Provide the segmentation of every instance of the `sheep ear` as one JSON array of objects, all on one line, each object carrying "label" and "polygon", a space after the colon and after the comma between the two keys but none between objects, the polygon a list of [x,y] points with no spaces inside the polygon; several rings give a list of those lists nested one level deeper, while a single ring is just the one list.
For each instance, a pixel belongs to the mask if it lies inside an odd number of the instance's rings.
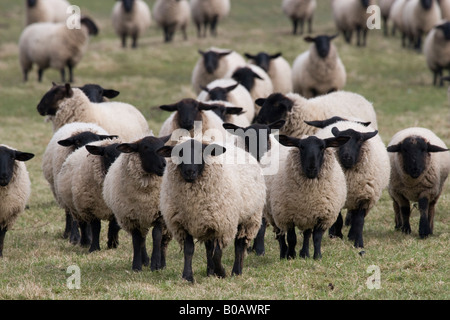
[{"label": "sheep ear", "polygon": [[71,98],[73,95],[73,89],[71,87],[70,83],[66,83],[65,85],[66,95],[67,98]]},{"label": "sheep ear", "polygon": [[287,147],[296,147],[299,145],[300,139],[284,135],[279,135],[278,137],[278,141],[283,145]]},{"label": "sheep ear", "polygon": [[228,55],[232,53],[234,51],[232,50],[228,51],[218,53],[219,57],[223,57]]},{"label": "sheep ear", "polygon": [[315,38],[314,38],[310,36],[306,36],[304,39],[304,41],[308,42],[312,43],[310,42],[315,42]]},{"label": "sheep ear", "polygon": [[172,156],[172,154],[173,146],[164,146],[157,150],[158,155],[168,158]]},{"label": "sheep ear", "polygon": [[204,56],[206,53],[203,51],[199,49],[198,52],[200,55]]},{"label": "sheep ear", "polygon": [[100,146],[88,145],[85,146],[85,147],[89,153],[95,155],[99,156],[103,156],[104,154],[105,148]]},{"label": "sheep ear", "polygon": [[387,147],[387,151],[390,152],[394,152],[392,153],[399,152],[401,151],[401,147],[402,143],[397,143],[399,144],[389,146]]},{"label": "sheep ear", "polygon": [[333,40],[334,39],[339,36],[339,33],[336,34],[328,37],[329,41]]},{"label": "sheep ear", "polygon": [[427,146],[427,152],[442,152],[449,151],[449,149],[447,149],[428,143]]},{"label": "sheep ear", "polygon": [[267,99],[263,98],[259,98],[255,100],[255,102],[257,105],[262,107]]},{"label": "sheep ear", "polygon": [[255,60],[256,58],[256,56],[254,56],[248,53],[244,53],[244,55],[246,58]]},{"label": "sheep ear", "polygon": [[372,123],[370,121],[368,122],[354,121],[357,123],[362,125],[366,127],[367,127]]},{"label": "sheep ear", "polygon": [[57,87],[58,85],[53,81],[52,80],[52,85],[53,87]]},{"label": "sheep ear", "polygon": [[227,114],[231,114],[238,115],[245,113],[243,110],[243,108],[239,107],[226,107],[225,109],[225,113]]},{"label": "sheep ear", "polygon": [[138,150],[138,144],[136,143],[123,143],[125,144],[120,144],[115,148],[119,151],[123,153],[130,153],[137,152]]},{"label": "sheep ear", "polygon": [[57,143],[62,146],[67,147],[72,146],[74,144],[72,138],[66,138],[68,139],[61,140],[60,139]]},{"label": "sheep ear", "polygon": [[325,128],[326,126],[326,124],[324,120],[316,120],[310,121],[304,120],[305,123],[311,126],[318,128]]},{"label": "sheep ear", "polygon": [[205,86],[200,85],[200,89],[208,93],[210,92],[208,88]]},{"label": "sheep ear", "polygon": [[226,92],[230,92],[234,90],[234,89],[238,87],[239,83],[234,84],[236,85],[232,85],[223,89],[227,90],[226,91]]},{"label": "sheep ear", "polygon": [[116,135],[99,135],[100,140],[115,139],[119,137]]},{"label": "sheep ear", "polygon": [[120,93],[120,92],[115,90],[109,89],[104,89],[103,92],[103,96],[107,98],[113,98],[117,97]]},{"label": "sheep ear", "polygon": [[33,158],[35,155],[32,153],[23,152],[15,150],[15,160],[24,162],[29,160]]},{"label": "sheep ear", "polygon": [[283,53],[279,52],[273,55],[268,56],[271,58],[269,59],[275,59],[283,55],[281,54]]},{"label": "sheep ear", "polygon": [[256,73],[257,72],[252,71],[253,76],[256,78],[261,79],[259,80],[264,80],[261,76]]},{"label": "sheep ear", "polygon": [[271,130],[275,129],[279,129],[284,126],[284,124],[287,122],[284,120],[279,120],[277,121],[272,123],[268,125]]},{"label": "sheep ear", "polygon": [[170,140],[171,136],[171,134],[168,135],[163,137],[159,137],[159,140],[163,142],[164,144],[168,142]]},{"label": "sheep ear", "polygon": [[234,134],[236,130],[240,129],[244,129],[234,124],[230,123],[223,123],[222,125],[224,129],[229,130],[234,130],[231,132],[230,133]]},{"label": "sheep ear", "polygon": [[378,130],[373,131],[375,132],[370,132],[364,133],[362,134],[363,140],[364,141],[366,141],[374,137],[378,134]]},{"label": "sheep ear", "polygon": [[165,105],[161,105],[159,108],[165,111],[174,112],[172,111],[177,111],[178,109],[178,105],[176,102],[175,104]]},{"label": "sheep ear", "polygon": [[339,147],[343,145],[350,140],[351,137],[347,136],[338,136],[340,137],[336,137],[324,139],[325,145],[326,148],[333,147]]},{"label": "sheep ear", "polygon": [[222,105],[218,104],[207,104],[199,102],[199,104],[198,109],[204,111],[213,110],[222,107]]},{"label": "sheep ear", "polygon": [[331,131],[332,133],[335,137],[339,136],[340,132],[338,128],[337,127],[333,127]]}]

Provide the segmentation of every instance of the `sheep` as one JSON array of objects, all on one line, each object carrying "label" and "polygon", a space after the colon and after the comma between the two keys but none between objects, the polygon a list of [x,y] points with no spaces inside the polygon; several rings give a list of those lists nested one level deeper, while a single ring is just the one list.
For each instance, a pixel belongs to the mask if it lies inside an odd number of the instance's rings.
[{"label": "sheep", "polygon": [[149,129],[147,121],[140,111],[132,105],[120,102],[110,102],[94,103],[90,102],[87,96],[79,89],[71,87],[68,82],[64,85],[58,86],[53,86],[42,98],[37,107],[39,114],[43,116],[49,115],[53,125],[53,131],[55,131],[65,124],[73,122],[85,122],[96,123],[108,132],[112,132],[120,136],[123,141],[130,141],[136,137],[140,137],[149,133]]},{"label": "sheep", "polygon": [[[337,29],[344,34],[344,38],[347,43],[351,43],[353,31],[357,30],[357,46],[366,46],[366,41],[368,29],[367,22],[369,15],[367,12],[368,7],[376,4],[374,0],[332,0],[332,4],[333,16]],[[361,39],[361,32],[362,34],[362,42]]]},{"label": "sheep", "polygon": [[371,103],[362,96],[355,93],[343,91],[338,91],[322,96],[310,99],[306,99],[297,94],[292,93],[285,95],[275,93],[264,99],[259,99],[256,101],[262,108],[257,118],[255,119],[257,123],[267,124],[280,120],[286,120],[286,124],[281,128],[280,133],[286,135],[300,138],[304,135],[311,135],[316,133],[318,129],[304,123],[304,120],[324,120],[334,116],[339,116],[351,120],[358,119],[369,122],[374,129],[378,129],[376,115],[375,111]]},{"label": "sheep", "polygon": [[337,35],[331,36],[322,35],[315,37],[306,37],[305,42],[311,42],[312,44],[308,50],[298,56],[293,63],[292,72],[292,80],[293,92],[298,93],[307,98],[311,98],[320,95],[343,89],[346,83],[346,69],[340,58],[336,48],[331,42]]},{"label": "sheep", "polygon": [[260,52],[256,55],[252,55],[246,52],[245,55],[248,59],[248,63],[255,64],[262,68],[269,76],[272,82],[273,88],[273,92],[287,93],[292,92],[292,72],[291,67],[287,60],[283,58],[281,52],[271,55],[265,52]]},{"label": "sheep", "polygon": [[228,50],[214,47],[210,47],[207,51],[197,50],[201,56],[197,61],[193,69],[191,77],[191,81],[194,91],[197,95],[201,92],[202,88],[206,86],[211,82],[217,79],[224,78],[230,78],[235,69],[246,64],[244,58],[238,53],[232,50]]},{"label": "sheep", "polygon": [[28,172],[26,167],[25,162],[33,158],[34,154],[13,149],[6,145],[0,143],[0,231],[0,258],[3,257],[4,239],[7,231],[11,229],[19,215],[24,211],[31,193],[31,184]]},{"label": "sheep", "polygon": [[142,265],[148,266],[149,260],[145,244],[145,240],[149,230],[152,226],[153,249],[150,266],[152,271],[161,269],[165,267],[166,250],[171,237],[166,227],[160,211],[159,204],[161,184],[166,164],[165,158],[156,153],[168,141],[170,136],[160,138],[148,136],[131,143],[120,144],[117,148],[122,153],[110,168],[105,178],[103,188],[103,197],[108,207],[112,210],[120,227],[132,236],[133,253],[132,269],[136,271],[142,270]]},{"label": "sheep", "polygon": [[188,0],[157,0],[153,7],[153,12],[154,18],[158,25],[163,28],[164,34],[164,42],[171,42],[175,33],[176,29],[180,28],[183,34],[184,40],[187,40],[187,34],[186,30],[188,25],[191,18],[190,8]]},{"label": "sheep", "polygon": [[392,21],[392,34],[395,35],[397,28],[402,34],[402,45],[405,46],[405,36],[403,36],[403,35],[405,31],[405,27],[403,21],[403,13],[405,5],[407,2],[407,0],[395,0],[393,4],[389,13],[389,20]]},{"label": "sheep", "polygon": [[403,233],[408,234],[412,233],[409,221],[410,215],[410,201],[414,202],[418,202],[418,207],[420,212],[419,233],[420,238],[425,238],[432,234],[434,225],[435,206],[442,192],[443,187],[450,171],[450,153],[444,142],[430,130],[426,128],[416,127],[412,127],[401,130],[394,135],[388,145],[387,150],[388,151],[391,165],[391,173],[390,182],[388,188],[389,194],[393,201],[393,205],[395,214],[395,229],[401,229]]},{"label": "sheep", "polygon": [[441,9],[442,19],[449,20],[450,18],[450,0],[438,0],[440,8]]},{"label": "sheep", "polygon": [[[160,201],[161,212],[169,230],[175,238],[184,249],[184,267],[182,277],[188,281],[193,282],[192,260],[194,251],[194,238],[205,243],[207,255],[207,275],[214,275],[225,278],[226,274],[221,262],[222,251],[234,238],[235,250],[235,259],[231,275],[238,275],[242,274],[244,255],[249,242],[256,236],[260,227],[266,193],[266,189],[260,166],[253,157],[247,157],[247,152],[230,144],[225,147],[217,144],[204,144],[200,141],[193,139],[187,139],[182,141],[176,146],[165,146],[157,152],[166,157],[173,157],[168,162],[161,186]],[[225,151],[234,158],[225,160]],[[240,164],[239,159],[249,159]]]},{"label": "sheep", "polygon": [[308,33],[312,33],[312,24],[315,10],[317,6],[316,0],[283,0],[282,5],[282,10],[285,15],[292,21],[293,28],[293,32],[294,36],[297,32],[298,25],[300,22],[300,35],[302,35],[304,30],[304,22],[307,21],[308,25]]},{"label": "sheep", "polygon": [[390,14],[391,9],[393,5],[393,3],[397,0],[379,0],[379,5],[380,9],[381,17],[383,21],[384,36],[387,36],[388,34],[388,22]]},{"label": "sheep", "polygon": [[43,71],[50,67],[60,71],[62,82],[65,82],[65,68],[67,67],[69,71],[69,81],[73,83],[73,69],[82,59],[88,47],[89,37],[98,34],[98,28],[94,22],[88,17],[82,17],[80,20],[80,28],[69,29],[65,23],[35,23],[28,26],[23,30],[19,40],[19,59],[23,74],[23,82],[28,81],[28,74],[32,67],[33,63],[38,64],[38,81],[42,82]]},{"label": "sheep", "polygon": [[[348,235],[349,239],[354,241],[354,246],[364,248],[363,235],[363,228],[365,219],[370,210],[374,207],[380,198],[384,189],[388,186],[390,175],[390,163],[388,154],[386,148],[377,131],[368,125],[364,125],[353,121],[347,121],[337,120],[330,122],[328,118],[326,121],[310,122],[307,123],[323,129],[318,131],[315,135],[321,139],[345,136],[350,137],[348,142],[336,149],[335,154],[345,174],[347,187],[347,198],[344,207],[347,211],[347,217],[346,222],[351,225]],[[343,219],[340,212],[338,218],[329,231],[330,236],[343,238],[341,233]]]},{"label": "sheep", "polygon": [[442,74],[444,69],[450,70],[450,22],[447,21],[434,27],[428,34],[425,39],[424,48],[424,52],[426,60],[428,67],[433,73],[433,84],[438,86],[438,77],[439,79],[439,84],[442,88],[443,84]]},{"label": "sheep", "polygon": [[46,22],[50,22],[55,23],[64,22],[68,19],[68,15],[67,11],[70,6],[69,2],[65,0],[26,0],[26,25],[29,25],[33,23]]},{"label": "sheep", "polygon": [[404,35],[409,38],[411,44],[413,44],[415,49],[421,52],[422,46],[422,37],[428,33],[441,19],[441,11],[438,4],[435,0],[408,0],[403,10],[402,19],[403,19]]},{"label": "sheep", "polygon": [[112,24],[115,31],[118,36],[121,37],[122,43],[122,47],[125,49],[128,35],[132,38],[132,48],[137,48],[138,38],[151,26],[151,13],[147,4],[141,0],[120,0],[114,6],[112,12]]},{"label": "sheep", "polygon": [[[295,231],[295,226],[303,231],[304,238],[300,256],[304,258],[309,257],[309,237],[313,234],[314,252],[314,259],[322,258],[321,249],[321,241],[324,231],[333,225],[346,200],[347,192],[345,177],[341,167],[329,147],[339,147],[348,141],[350,137],[337,137],[322,139],[315,136],[305,136],[300,139],[283,135],[279,135],[279,142],[286,147],[295,147],[290,150],[285,160],[274,177],[272,182],[268,185],[269,193],[270,211],[273,217],[275,224],[282,232],[286,232],[288,244],[287,259],[296,258],[295,247],[297,241]],[[281,251],[279,256],[283,257]]]},{"label": "sheep", "polygon": [[205,87],[201,87],[202,90],[197,97],[197,100],[204,102],[209,101],[227,101],[236,106],[242,108],[244,114],[238,118],[242,118],[244,117],[250,122],[253,120],[255,115],[254,104],[252,97],[246,88],[232,79],[218,79],[211,82]]},{"label": "sheep", "polygon": [[[210,34],[215,37],[217,34],[217,30],[216,30],[218,22],[229,14],[230,10],[230,0],[190,0],[191,15],[193,20],[196,25],[198,38],[206,37],[208,25],[210,26]],[[204,26],[203,35],[202,34],[202,25]]]}]

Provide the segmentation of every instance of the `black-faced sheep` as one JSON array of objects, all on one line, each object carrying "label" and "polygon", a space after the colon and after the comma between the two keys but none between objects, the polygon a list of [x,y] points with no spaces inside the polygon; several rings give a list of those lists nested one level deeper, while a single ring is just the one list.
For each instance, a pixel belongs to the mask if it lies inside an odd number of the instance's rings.
[{"label": "black-faced sheep", "polygon": [[315,10],[317,6],[317,0],[283,0],[282,5],[282,10],[285,15],[292,21],[293,28],[293,32],[294,36],[297,32],[298,25],[300,22],[300,35],[303,34],[305,20],[308,24],[308,33],[312,33],[312,24]]},{"label": "black-faced sheep", "polygon": [[160,27],[163,28],[165,42],[172,42],[174,34],[177,29],[181,29],[183,34],[184,40],[187,40],[187,34],[186,30],[188,25],[191,18],[190,7],[188,0],[157,0],[153,7],[153,15],[155,20]]},{"label": "black-faced sheep", "polygon": [[70,6],[69,2],[65,0],[26,0],[26,25],[29,25],[33,23],[46,22],[50,22],[54,23],[65,22],[69,16],[67,11]]},{"label": "black-faced sheep", "polygon": [[443,86],[443,78],[442,80],[443,71],[446,69],[450,71],[450,22],[447,21],[434,27],[428,34],[426,37],[424,45],[424,52],[426,60],[428,67],[433,73],[433,84]]},{"label": "black-faced sheep", "polygon": [[[206,37],[207,29],[209,24],[211,36],[217,36],[217,25],[220,20],[224,18],[229,15],[230,9],[230,0],[191,0],[190,3],[191,11],[191,15],[193,20],[197,27],[197,33],[198,37]],[[203,27],[203,35],[202,32],[202,25]]]}]

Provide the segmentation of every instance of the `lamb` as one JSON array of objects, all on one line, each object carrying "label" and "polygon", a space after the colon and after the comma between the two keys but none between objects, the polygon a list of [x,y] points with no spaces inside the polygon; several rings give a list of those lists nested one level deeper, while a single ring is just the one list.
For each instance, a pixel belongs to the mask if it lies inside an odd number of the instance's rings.
[{"label": "lamb", "polygon": [[379,0],[379,5],[383,22],[384,28],[383,26],[384,31],[384,35],[387,36],[388,34],[388,22],[392,6],[393,6],[393,3],[397,0]]},{"label": "lamb", "polygon": [[[168,162],[161,186],[160,201],[161,212],[168,228],[174,237],[184,249],[184,262],[183,279],[193,282],[192,260],[194,251],[194,238],[205,243],[207,255],[207,275],[214,275],[225,278],[226,274],[221,262],[222,251],[234,238],[235,248],[235,260],[232,271],[232,275],[242,275],[243,264],[246,248],[251,240],[256,236],[260,227],[266,193],[266,189],[260,166],[252,156],[246,163],[238,164],[239,160],[247,158],[245,150],[230,145],[222,146],[215,144],[205,145],[200,140],[188,139],[175,146],[165,146],[157,152],[166,157],[173,157]],[[225,152],[231,154],[233,161],[225,161]]]},{"label": "lamb", "polygon": [[[380,198],[384,189],[388,186],[390,174],[390,165],[389,158],[386,148],[377,131],[368,125],[364,125],[353,121],[345,121],[339,120],[333,123],[327,120],[314,123],[314,125],[322,129],[316,133],[316,136],[322,139],[333,137],[350,137],[348,142],[336,149],[335,155],[342,167],[346,178],[347,192],[347,198],[344,207],[347,211],[347,217],[346,222],[352,224],[348,234],[348,238],[354,241],[354,246],[364,248],[363,237],[363,228],[365,219],[370,210],[374,207]],[[329,231],[330,236],[342,238],[342,224],[343,220],[340,212],[338,218]]]},{"label": "lamb", "polygon": [[197,34],[199,38],[202,37],[202,25],[204,26],[203,37],[207,37],[206,36],[208,25],[210,26],[210,31],[211,35],[215,37],[217,34],[217,30],[216,30],[218,22],[229,14],[230,10],[230,0],[191,0],[190,4],[191,10],[191,16],[197,27]]},{"label": "lamb", "polygon": [[254,104],[252,97],[246,88],[232,79],[217,79],[208,84],[206,87],[201,87],[202,89],[197,98],[197,100],[204,102],[209,101],[227,101],[236,106],[242,108],[244,114],[240,118],[244,117],[250,122],[253,120],[255,115]]},{"label": "lamb", "polygon": [[25,162],[33,158],[34,154],[13,149],[7,145],[1,144],[0,147],[0,230],[0,258],[3,257],[4,239],[7,231],[11,229],[20,213],[24,211],[31,192],[31,184],[28,172],[26,168]]},{"label": "lamb", "polygon": [[153,7],[153,12],[154,18],[158,25],[163,28],[164,34],[164,38],[165,42],[171,42],[175,33],[176,29],[181,29],[183,34],[184,40],[187,40],[187,34],[186,30],[188,25],[191,18],[190,8],[188,0],[157,0]]},{"label": "lamb", "polygon": [[[333,17],[338,30],[344,34],[345,41],[350,44],[351,43],[353,31],[356,30],[357,34],[357,46],[366,46],[366,41],[368,29],[367,25],[367,21],[370,15],[367,12],[368,7],[376,4],[375,0],[332,0]],[[362,35],[362,41],[360,40]]]},{"label": "lamb", "polygon": [[62,82],[65,82],[65,68],[67,67],[69,71],[69,81],[73,83],[73,69],[82,59],[88,47],[89,37],[98,34],[98,29],[95,23],[89,17],[82,17],[80,20],[81,29],[69,29],[65,23],[35,23],[30,25],[23,30],[19,40],[19,58],[23,74],[23,79],[26,83],[28,79],[28,74],[34,63],[38,65],[38,82],[42,81],[43,71],[49,67],[60,70]]},{"label": "lamb", "polygon": [[272,82],[273,88],[273,92],[279,92],[284,94],[292,92],[292,72],[291,67],[287,60],[282,57],[282,52],[271,55],[265,52],[260,52],[256,55],[252,55],[246,52],[245,55],[248,59],[248,63],[255,64],[262,68],[269,76]]},{"label": "lamb", "polygon": [[153,240],[153,250],[151,258],[151,271],[158,270],[165,267],[166,250],[171,237],[166,227],[160,211],[159,204],[161,184],[166,162],[164,158],[157,154],[157,150],[163,147],[168,140],[170,136],[159,138],[151,136],[147,136],[135,142],[121,144],[117,147],[122,153],[110,168],[105,178],[103,188],[103,197],[108,207],[112,210],[120,227],[132,236],[133,244],[133,256],[132,269],[136,271],[142,270],[142,265],[148,266],[149,260],[145,244],[145,240],[150,228],[153,226],[152,236]]},{"label": "lamb", "polygon": [[280,120],[286,120],[286,124],[280,129],[280,134],[287,135],[300,138],[304,135],[313,135],[319,130],[303,122],[306,120],[324,120],[334,116],[339,116],[348,120],[360,119],[362,121],[371,122],[371,125],[375,130],[378,129],[375,110],[370,102],[360,95],[355,93],[343,91],[338,91],[322,96],[310,99],[306,99],[297,94],[293,93],[285,95],[275,93],[264,99],[259,99],[256,101],[262,108],[256,120],[257,123],[268,124]]},{"label": "lamb", "polygon": [[53,86],[43,97],[37,107],[38,112],[43,116],[49,115],[53,125],[54,132],[65,124],[73,122],[83,122],[96,123],[107,131],[119,135],[123,141],[131,141],[137,137],[141,137],[149,133],[149,129],[147,121],[140,111],[132,105],[120,102],[110,102],[94,103],[90,102],[87,96],[79,89],[71,87],[67,82],[64,86]]},{"label": "lamb", "polygon": [[29,25],[33,23],[46,22],[58,23],[67,21],[68,15],[67,11],[70,6],[69,2],[65,0],[26,0],[26,25]]},{"label": "lamb", "polygon": [[244,58],[238,53],[232,50],[228,50],[214,47],[210,47],[207,51],[197,50],[201,56],[197,61],[192,72],[191,81],[194,91],[197,95],[201,92],[202,88],[206,86],[211,82],[217,79],[224,78],[230,78],[235,69],[246,64]]},{"label": "lamb", "polygon": [[295,247],[297,241],[295,231],[295,226],[303,231],[304,238],[300,256],[304,258],[309,256],[309,240],[312,233],[314,246],[314,259],[322,258],[321,249],[321,242],[324,231],[333,225],[346,200],[347,192],[345,175],[329,147],[339,147],[348,141],[350,137],[336,137],[323,139],[313,136],[308,136],[301,139],[280,135],[279,140],[281,144],[287,147],[295,147],[290,150],[285,160],[269,185],[270,210],[276,226],[283,232],[287,232],[288,247],[287,252],[287,259],[296,258]]},{"label": "lamb", "polygon": [[282,5],[282,10],[285,15],[292,21],[293,28],[293,32],[294,36],[297,32],[298,25],[300,22],[300,35],[303,34],[304,28],[304,22],[307,21],[308,25],[308,33],[312,33],[312,23],[315,10],[317,6],[316,0],[283,0]]},{"label": "lamb", "polygon": [[426,59],[427,64],[429,68],[433,73],[434,76],[433,81],[433,85],[438,85],[438,77],[439,79],[439,84],[442,88],[443,84],[442,74],[444,69],[448,69],[450,71],[450,22],[447,21],[434,27],[428,34],[426,37],[424,45],[424,52]]},{"label": "lamb", "polygon": [[114,5],[112,12],[112,24],[115,31],[118,36],[121,37],[122,43],[122,47],[125,49],[128,35],[132,38],[132,48],[137,48],[137,44],[138,38],[151,26],[151,13],[147,4],[141,0],[121,0]]},{"label": "lamb", "polygon": [[293,92],[298,93],[307,98],[309,98],[343,89],[346,83],[346,70],[340,58],[336,48],[331,42],[337,35],[331,36],[321,35],[316,37],[306,37],[304,41],[313,43],[308,50],[298,56],[293,63],[292,72],[292,80]]},{"label": "lamb", "polygon": [[433,233],[435,209],[436,204],[439,198],[446,180],[450,171],[450,153],[444,142],[429,129],[417,127],[412,127],[401,130],[394,135],[388,145],[387,151],[388,151],[391,164],[391,175],[388,190],[393,201],[393,205],[395,214],[395,229],[401,229],[403,233],[408,234],[412,233],[409,221],[410,215],[410,201],[418,203],[420,213],[419,230],[419,234],[420,238],[425,238]]}]

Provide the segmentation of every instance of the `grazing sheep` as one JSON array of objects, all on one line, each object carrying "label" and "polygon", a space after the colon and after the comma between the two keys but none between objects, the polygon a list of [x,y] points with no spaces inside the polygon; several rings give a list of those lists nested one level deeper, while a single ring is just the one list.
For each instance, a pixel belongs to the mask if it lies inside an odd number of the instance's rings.
[{"label": "grazing sheep", "polygon": [[272,182],[268,185],[270,197],[270,210],[276,226],[283,232],[287,232],[287,258],[296,258],[295,247],[297,241],[295,231],[295,226],[303,231],[304,239],[302,248],[300,252],[300,257],[309,257],[309,240],[312,233],[314,246],[314,259],[321,259],[321,242],[324,231],[333,225],[346,200],[347,192],[345,175],[329,147],[339,147],[348,141],[349,137],[338,137],[328,138],[323,140],[314,136],[305,137],[301,139],[280,135],[279,140],[281,144],[287,147],[294,147],[289,152],[285,160],[274,177]]},{"label": "grazing sheep", "polygon": [[268,124],[280,120],[286,120],[286,124],[281,128],[280,133],[286,135],[300,138],[304,135],[311,135],[316,133],[318,129],[308,125],[303,121],[308,120],[324,120],[334,116],[339,116],[351,120],[358,119],[369,122],[374,129],[378,129],[376,115],[372,104],[359,94],[343,91],[338,91],[322,96],[310,99],[306,99],[297,94],[292,93],[285,95],[275,93],[264,99],[259,99],[256,101],[262,108],[256,120],[257,123]]},{"label": "grazing sheep", "polygon": [[450,0],[438,0],[440,8],[441,9],[442,19],[449,20],[450,18]]},{"label": "grazing sheep", "polygon": [[[174,237],[184,248],[184,262],[183,278],[193,283],[192,261],[194,250],[194,238],[205,243],[207,255],[207,275],[215,275],[219,277],[225,277],[225,271],[221,262],[222,251],[234,238],[235,250],[235,260],[232,271],[233,276],[242,274],[244,255],[249,242],[256,236],[260,227],[266,193],[266,189],[260,166],[255,159],[242,149],[229,145],[225,147],[215,144],[206,145],[199,141],[192,139],[188,139],[174,147],[166,146],[160,149],[159,153],[166,157],[173,157],[168,162],[161,186],[160,209],[168,228]],[[230,153],[233,161],[226,160],[224,156],[220,156],[226,152]],[[239,163],[239,159],[249,159],[244,163]]]},{"label": "grazing sheep", "polygon": [[[339,120],[333,123],[327,120],[323,121],[315,122],[314,125],[322,129],[316,133],[316,136],[323,139],[335,136],[339,137],[343,136],[350,137],[349,141],[337,149],[335,154],[343,169],[346,178],[347,186],[347,198],[344,207],[347,211],[347,217],[346,222],[351,223],[351,227],[348,235],[349,239],[354,241],[354,246],[364,248],[363,239],[363,229],[365,218],[369,212],[376,204],[380,198],[384,189],[388,186],[390,174],[390,165],[389,158],[386,148],[377,131],[371,127],[352,121],[345,121]],[[330,236],[336,236],[342,238],[342,217],[340,213],[337,220],[330,230]]]},{"label": "grazing sheep", "polygon": [[388,34],[388,22],[390,14],[391,9],[393,5],[393,3],[397,0],[379,0],[379,5],[383,22],[384,35],[387,36]]},{"label": "grazing sheep", "polygon": [[316,0],[283,0],[282,5],[282,10],[285,15],[292,21],[293,28],[293,32],[294,36],[297,32],[298,25],[300,22],[300,35],[302,35],[304,30],[304,22],[307,21],[308,25],[308,33],[312,33],[312,25],[314,13],[317,6]]},{"label": "grazing sheep", "polygon": [[243,57],[235,51],[212,47],[206,51],[198,50],[198,51],[201,56],[197,61],[194,67],[192,74],[191,81],[194,91],[197,95],[201,92],[202,88],[206,86],[211,82],[217,79],[226,78],[230,78],[235,69],[245,65],[246,63]]},{"label": "grazing sheep", "polygon": [[227,101],[236,106],[242,108],[244,113],[241,117],[245,117],[250,123],[253,120],[255,115],[254,104],[252,97],[246,88],[232,79],[217,79],[208,84],[206,87],[202,87],[202,91],[198,94],[197,100],[204,102],[209,101]]},{"label": "grazing sheep", "polygon": [[163,28],[165,42],[172,42],[174,34],[177,29],[181,29],[183,34],[184,40],[187,40],[187,34],[186,29],[188,25],[191,18],[190,8],[188,0],[157,0],[154,5],[153,10],[154,18],[158,25]]},{"label": "grazing sheep", "polygon": [[90,102],[87,96],[79,89],[73,88],[68,83],[63,86],[53,86],[43,97],[37,107],[38,112],[43,116],[49,115],[53,125],[54,132],[65,124],[73,122],[83,122],[96,123],[107,131],[112,132],[120,136],[123,141],[131,141],[137,137],[141,137],[149,133],[149,129],[147,121],[140,111],[132,105],[120,102],[110,102],[94,103]]},{"label": "grazing sheep", "polygon": [[407,0],[395,0],[391,8],[389,15],[389,20],[392,21],[392,34],[395,35],[397,28],[402,34],[402,42],[403,48],[405,45],[405,28],[403,20],[403,13],[405,5],[407,2]]},{"label": "grazing sheep", "polygon": [[428,67],[433,73],[433,84],[438,86],[438,79],[439,81],[439,85],[443,87],[443,81],[442,77],[444,68],[450,71],[450,22],[447,21],[434,27],[428,34],[425,40],[424,47],[424,52],[426,60]]},{"label": "grazing sheep", "polygon": [[70,3],[65,0],[26,0],[26,25],[29,25],[33,23],[46,22],[50,22],[54,23],[65,22],[69,16],[67,12],[68,7],[70,7]]},{"label": "grazing sheep", "polygon": [[278,53],[271,55],[265,52],[261,52],[256,55],[245,53],[245,56],[249,59],[248,62],[259,66],[268,74],[272,82],[273,88],[273,92],[286,93],[292,92],[292,72],[291,67],[287,60],[282,57],[282,53]]},{"label": "grazing sheep", "polygon": [[115,31],[118,36],[121,37],[122,43],[122,47],[125,48],[128,35],[132,38],[132,48],[137,48],[137,43],[138,39],[149,27],[151,23],[151,13],[147,4],[141,0],[120,0],[114,6],[112,12],[112,24]]},{"label": "grazing sheep", "polygon": [[[367,10],[370,5],[376,5],[375,0],[332,0],[332,7],[334,20],[338,30],[344,34],[345,41],[350,44],[351,43],[353,31],[357,31],[357,46],[366,46],[366,41],[368,29],[367,25],[367,21],[370,15]],[[362,37],[362,43],[361,40],[361,35]]]},{"label": "grazing sheep", "polygon": [[307,98],[310,98],[336,91],[343,89],[346,83],[346,70],[340,58],[336,48],[331,42],[337,35],[332,36],[323,35],[315,37],[306,37],[304,41],[313,43],[308,50],[298,56],[293,63],[292,72],[292,76],[293,92],[298,93]]},{"label": "grazing sheep", "polygon": [[152,236],[153,240],[153,250],[151,258],[151,271],[158,270],[165,267],[166,250],[171,237],[162,218],[159,206],[161,183],[166,163],[164,158],[157,154],[157,150],[163,147],[169,136],[161,138],[147,136],[135,142],[122,144],[117,147],[122,153],[110,168],[105,178],[103,188],[103,197],[106,203],[113,213],[122,229],[131,234],[133,242],[133,256],[132,269],[136,271],[142,270],[142,265],[148,266],[149,262],[145,242],[149,229],[153,226]]},{"label": "grazing sheep", "polygon": [[391,165],[391,175],[388,190],[390,195],[393,200],[393,204],[395,215],[395,228],[400,229],[407,234],[411,233],[411,229],[409,221],[411,211],[410,206],[410,201],[418,203],[420,213],[419,234],[420,238],[425,238],[433,233],[435,207],[450,171],[450,153],[444,142],[439,138],[430,130],[425,128],[414,127],[402,130],[396,133],[388,144],[388,149]]},{"label": "grazing sheep", "polygon": [[13,149],[6,145],[0,144],[0,231],[0,258],[3,254],[4,240],[6,232],[11,229],[19,214],[24,211],[31,192],[31,184],[26,166],[24,162],[33,158],[35,154],[20,151]]},{"label": "grazing sheep", "polygon": [[210,26],[210,32],[213,37],[217,36],[217,30],[216,30],[218,22],[229,14],[230,10],[230,0],[191,0],[190,3],[191,11],[191,15],[193,20],[197,27],[197,34],[199,38],[202,37],[202,26],[204,26],[203,37],[206,37],[208,25]]},{"label": "grazing sheep", "polygon": [[23,74],[23,81],[28,81],[28,72],[31,70],[33,63],[38,64],[38,82],[42,81],[43,71],[49,67],[60,70],[62,82],[65,82],[65,68],[67,67],[69,71],[69,81],[73,83],[73,69],[82,59],[87,49],[90,35],[98,35],[98,29],[95,23],[89,17],[82,17],[80,21],[81,29],[71,29],[67,28],[66,23],[34,23],[25,28],[22,33],[19,40],[19,58]]}]

